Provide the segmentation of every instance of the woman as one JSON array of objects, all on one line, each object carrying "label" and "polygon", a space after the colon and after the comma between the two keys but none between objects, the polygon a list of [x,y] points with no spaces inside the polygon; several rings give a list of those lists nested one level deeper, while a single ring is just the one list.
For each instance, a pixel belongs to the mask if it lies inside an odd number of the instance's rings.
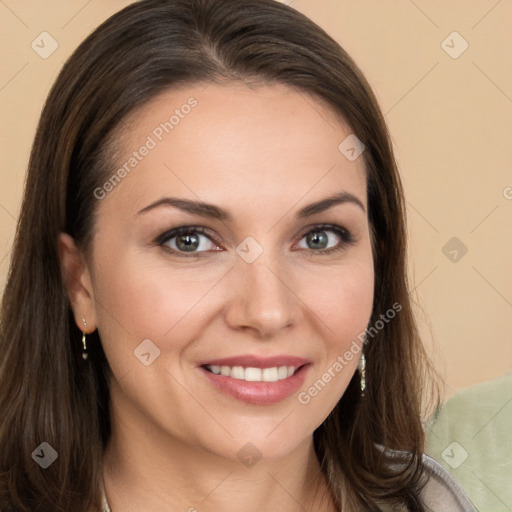
[{"label": "woman", "polygon": [[415,326],[406,281],[404,200],[386,127],[370,87],[351,59],[328,35],[301,14],[272,0],[142,0],[113,15],[82,43],[62,70],[47,100],[36,136],[1,317],[0,404],[4,413],[1,429],[0,505],[6,511],[68,511],[259,510],[474,510],[460,488],[436,462],[423,455],[422,396],[432,373]]}]

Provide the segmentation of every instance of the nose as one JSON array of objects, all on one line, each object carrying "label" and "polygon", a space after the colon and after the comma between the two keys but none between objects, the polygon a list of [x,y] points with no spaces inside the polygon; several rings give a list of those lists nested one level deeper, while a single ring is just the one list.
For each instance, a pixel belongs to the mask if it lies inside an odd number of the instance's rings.
[{"label": "nose", "polygon": [[278,258],[264,252],[254,263],[248,263],[240,258],[236,261],[235,266],[230,274],[228,306],[225,315],[226,321],[231,328],[240,331],[252,331],[260,338],[270,338],[284,329],[288,329],[297,324],[302,316],[302,310],[303,304],[299,298],[299,291],[290,271],[278,262]]}]

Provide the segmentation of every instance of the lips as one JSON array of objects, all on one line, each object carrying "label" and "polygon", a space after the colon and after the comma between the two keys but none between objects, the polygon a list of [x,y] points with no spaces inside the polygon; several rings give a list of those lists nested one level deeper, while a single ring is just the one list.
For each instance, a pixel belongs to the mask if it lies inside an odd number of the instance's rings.
[{"label": "lips", "polygon": [[[280,402],[296,392],[303,384],[307,373],[311,365],[308,360],[295,356],[280,356],[264,357],[253,355],[244,355],[226,358],[203,361],[198,368],[210,384],[230,396],[240,401],[257,405],[268,405]],[[248,377],[248,373],[252,374],[260,372],[260,376],[265,380],[265,372],[274,373],[279,369],[279,375],[276,381],[270,374],[267,381],[261,381],[258,375],[253,379]],[[290,370],[286,377],[280,370],[284,369]],[[239,371],[246,372],[245,377],[238,375]],[[230,371],[236,369],[236,374]],[[219,373],[220,369],[224,370]]]}]

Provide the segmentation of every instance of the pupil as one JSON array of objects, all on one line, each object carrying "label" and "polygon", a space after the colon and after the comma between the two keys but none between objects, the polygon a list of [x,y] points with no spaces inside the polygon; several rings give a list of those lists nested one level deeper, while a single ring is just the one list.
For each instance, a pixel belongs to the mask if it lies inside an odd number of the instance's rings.
[{"label": "pupil", "polygon": [[313,244],[313,248],[320,248],[322,249],[326,247],[328,242],[327,237],[324,232],[315,232],[310,234],[309,234],[307,238],[308,243],[312,243]]},{"label": "pupil", "polygon": [[[195,235],[190,235],[182,235],[177,238],[177,247],[185,251],[191,252],[198,247],[199,243],[198,237]],[[179,243],[183,241],[183,244]]]}]

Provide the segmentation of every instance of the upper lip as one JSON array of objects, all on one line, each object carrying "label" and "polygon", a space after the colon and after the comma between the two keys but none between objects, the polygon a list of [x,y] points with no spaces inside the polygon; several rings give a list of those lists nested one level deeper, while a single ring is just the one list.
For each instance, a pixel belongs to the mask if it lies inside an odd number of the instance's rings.
[{"label": "upper lip", "polygon": [[260,368],[267,368],[285,366],[293,366],[297,368],[309,362],[308,360],[300,357],[288,355],[278,355],[269,357],[265,357],[256,355],[246,354],[247,355],[242,355],[205,361],[201,362],[200,366],[210,365],[211,366],[229,366],[231,367],[238,366]]}]

